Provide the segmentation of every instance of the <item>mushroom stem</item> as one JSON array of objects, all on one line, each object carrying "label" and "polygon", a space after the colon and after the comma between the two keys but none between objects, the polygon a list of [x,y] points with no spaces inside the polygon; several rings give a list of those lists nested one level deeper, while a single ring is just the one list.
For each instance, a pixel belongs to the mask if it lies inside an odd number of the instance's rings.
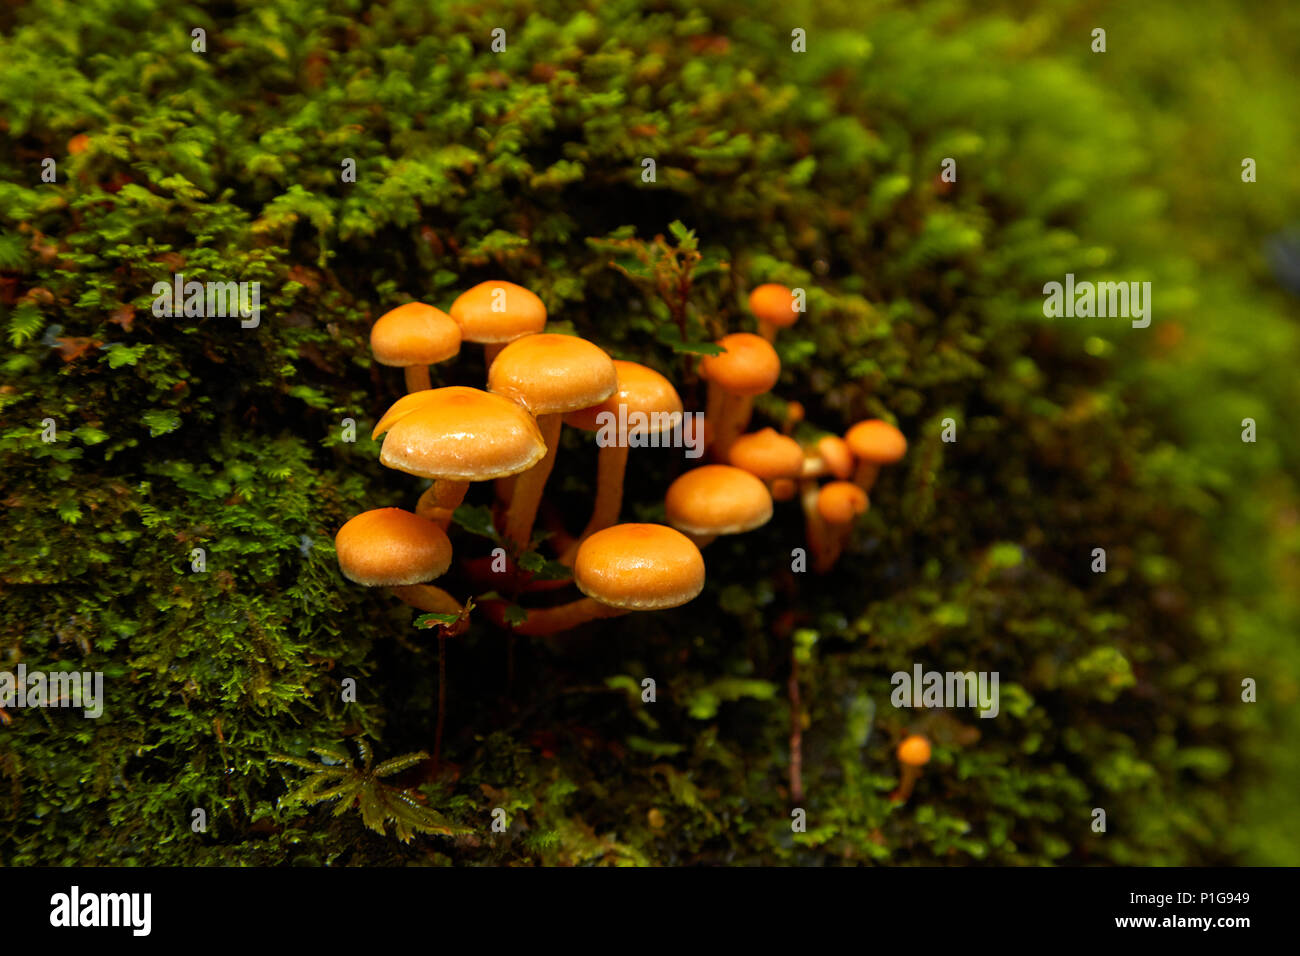
[{"label": "mushroom stem", "polygon": [[758,321],[758,334],[764,339],[770,343],[774,342],[775,336],[777,331],[777,327],[765,319],[760,318]]},{"label": "mushroom stem", "polygon": [[532,529],[545,486],[555,462],[563,417],[559,414],[545,414],[537,417],[537,423],[547,450],[543,459],[536,465],[518,476],[507,513],[505,525],[505,537],[513,543],[520,552],[526,551],[530,543]]},{"label": "mushroom stem", "polygon": [[819,488],[816,481],[806,478],[801,481],[801,503],[805,518],[807,542],[814,561],[814,569],[820,572],[828,550],[826,526],[817,506]]},{"label": "mushroom stem", "polygon": [[566,631],[594,619],[619,616],[626,613],[628,609],[615,607],[603,604],[591,598],[585,597],[569,603],[545,609],[528,611],[527,620],[513,628],[515,633],[527,636],[548,636]]},{"label": "mushroom stem", "polygon": [[623,487],[629,452],[628,445],[616,444],[600,448],[598,456],[597,492],[591,516],[582,534],[566,548],[561,558],[563,563],[571,565],[581,543],[592,534],[617,523],[622,501]]},{"label": "mushroom stem", "polygon": [[452,515],[462,502],[469,487],[469,482],[447,479],[434,480],[433,485],[422,494],[416,506],[416,514],[433,521],[445,530],[450,523]]},{"label": "mushroom stem", "polygon": [[485,343],[484,347],[485,369],[490,369],[497,356],[508,343],[506,342],[496,342],[492,343]]},{"label": "mushroom stem", "polygon": [[408,393],[431,389],[432,385],[428,365],[410,365],[404,367],[405,384]]},{"label": "mushroom stem", "polygon": [[822,551],[815,561],[815,572],[820,573],[825,573],[831,570],[838,560],[842,553],[847,540],[851,533],[853,523],[835,524],[820,519],[822,535]]},{"label": "mushroom stem", "polygon": [[797,651],[792,642],[790,659],[791,665],[788,683],[788,694],[791,711],[791,719],[789,743],[789,772],[791,799],[796,806],[803,801],[802,767],[802,711],[800,699],[799,678]]},{"label": "mushroom stem", "polygon": [[900,803],[905,802],[910,796],[916,783],[921,775],[921,768],[913,765],[903,764],[901,770],[900,787],[889,797],[893,802]]},{"label": "mushroom stem", "polygon": [[753,396],[724,392],[721,404],[721,413],[714,432],[714,444],[713,453],[716,460],[724,462],[728,461],[731,446],[742,433],[752,417]]},{"label": "mushroom stem", "polygon": [[880,464],[864,460],[860,460],[857,466],[853,481],[865,491],[870,492],[878,476],[880,469]]},{"label": "mushroom stem", "polygon": [[463,608],[460,603],[446,591],[434,585],[425,583],[412,585],[395,586],[390,589],[393,594],[405,603],[420,610],[430,613],[457,614],[463,613]]},{"label": "mushroom stem", "polygon": [[702,549],[714,541],[719,536],[716,534],[696,534],[691,532],[683,531],[682,533],[695,544],[697,548]]},{"label": "mushroom stem", "polygon": [[725,399],[727,394],[716,382],[709,380],[707,384],[707,400],[705,422],[708,427],[705,433],[705,441],[711,445],[716,440],[723,417]]}]

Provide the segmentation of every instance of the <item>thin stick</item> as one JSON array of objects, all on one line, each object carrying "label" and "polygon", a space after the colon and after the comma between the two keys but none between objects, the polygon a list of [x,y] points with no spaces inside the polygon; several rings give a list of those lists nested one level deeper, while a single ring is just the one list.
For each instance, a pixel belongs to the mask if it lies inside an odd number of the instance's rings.
[{"label": "thin stick", "polygon": [[797,805],[801,803],[804,795],[802,779],[802,716],[799,685],[799,676],[796,646],[791,639],[791,666],[788,686],[791,714],[789,773],[792,802]]},{"label": "thin stick", "polygon": [[446,641],[444,628],[439,628],[439,684],[438,711],[435,738],[435,746],[433,759],[434,775],[437,776],[440,763],[442,742],[445,724],[447,680],[446,673]]}]

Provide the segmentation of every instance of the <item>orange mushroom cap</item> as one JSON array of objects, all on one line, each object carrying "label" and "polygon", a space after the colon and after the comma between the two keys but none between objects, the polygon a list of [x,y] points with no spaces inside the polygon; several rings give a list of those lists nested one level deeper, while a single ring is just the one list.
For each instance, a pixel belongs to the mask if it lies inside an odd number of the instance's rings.
[{"label": "orange mushroom cap", "polygon": [[[546,455],[546,447],[535,419],[522,406],[502,396],[469,387],[453,386],[420,392],[421,400],[408,403],[409,410],[389,422],[381,451],[380,462],[389,467],[426,478],[471,481],[487,480],[517,474],[532,467]],[[398,401],[381,421],[382,425],[404,401],[417,398],[412,395]]]},{"label": "orange mushroom cap", "polygon": [[568,425],[590,431],[596,431],[601,427],[597,417],[606,411],[618,417],[620,405],[625,407],[628,416],[635,412],[643,413],[647,418],[645,427],[629,425],[629,432],[638,433],[671,429],[675,420],[672,416],[679,415],[683,410],[683,404],[679,394],[667,378],[653,369],[635,362],[613,360],[617,378],[617,388],[610,396],[600,403],[579,409],[566,415],[564,421]]},{"label": "orange mushroom cap", "polygon": [[669,486],[665,502],[667,518],[672,525],[691,534],[702,536],[741,533],[763,525],[771,518],[773,509],[771,496],[763,482],[746,470],[726,465],[705,465],[682,474]]},{"label": "orange mushroom cap", "polygon": [[779,357],[772,345],[760,336],[749,333],[733,333],[723,337],[716,343],[726,351],[717,355],[703,357],[701,371],[707,379],[729,392],[744,395],[757,395],[769,391],[778,380],[781,366]]},{"label": "orange mushroom cap", "polygon": [[452,559],[452,546],[444,530],[433,522],[399,508],[381,508],[364,512],[350,519],[337,533],[335,543],[340,569],[349,580],[368,586],[401,586],[418,584],[439,577],[447,571]]},{"label": "orange mushroom cap", "polygon": [[899,745],[897,749],[897,756],[900,762],[909,766],[920,767],[928,763],[931,758],[931,746],[927,738],[921,735],[908,735]]},{"label": "orange mushroom cap", "polygon": [[595,344],[577,337],[550,333],[539,333],[515,340],[498,354],[489,371],[488,390],[519,402],[536,415],[564,413],[588,407],[607,399],[618,388],[618,375],[611,358]]},{"label": "orange mushroom cap", "polygon": [[581,592],[596,601],[617,608],[648,610],[676,607],[695,598],[704,587],[705,567],[699,548],[680,532],[659,524],[620,524],[594,533],[583,542],[574,560],[574,581]]},{"label": "orange mushroom cap", "polygon": [[848,444],[845,440],[833,435],[827,435],[818,440],[816,447],[817,452],[824,464],[828,473],[839,479],[847,479],[854,473],[855,461],[854,456]]},{"label": "orange mushroom cap", "polygon": [[791,289],[780,284],[768,283],[757,286],[751,292],[749,298],[749,306],[752,313],[758,318],[773,326],[783,328],[791,326],[797,322],[800,313],[796,310],[794,296]]},{"label": "orange mushroom cap", "polygon": [[371,329],[370,344],[375,360],[383,365],[399,367],[436,364],[458,355],[462,339],[460,327],[449,315],[422,302],[410,302],[389,311],[380,317]]},{"label": "orange mushroom cap", "polygon": [[856,484],[846,481],[834,481],[827,484],[820,489],[817,500],[817,509],[822,518],[830,524],[842,525],[851,523],[856,516],[867,511],[869,502],[866,492]]},{"label": "orange mushroom cap", "polygon": [[882,420],[872,419],[859,422],[852,426],[845,435],[845,440],[850,450],[859,460],[879,464],[891,464],[901,459],[907,451],[907,441],[901,432],[894,426]]},{"label": "orange mushroom cap", "polygon": [[799,476],[803,465],[803,450],[794,439],[780,434],[770,427],[738,437],[729,449],[729,459],[732,465],[743,469],[764,480],[791,479]]},{"label": "orange mushroom cap", "polygon": [[504,280],[492,280],[478,284],[460,295],[451,306],[450,315],[459,325],[466,341],[483,344],[511,342],[520,337],[540,332],[545,328],[547,313],[544,303],[536,294],[521,286]]}]

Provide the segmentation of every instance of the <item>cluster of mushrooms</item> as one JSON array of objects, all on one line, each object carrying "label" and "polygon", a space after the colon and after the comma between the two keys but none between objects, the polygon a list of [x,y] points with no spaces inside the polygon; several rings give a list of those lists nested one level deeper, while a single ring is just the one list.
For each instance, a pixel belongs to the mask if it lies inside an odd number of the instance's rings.
[{"label": "cluster of mushrooms", "polygon": [[[412,511],[396,508],[371,509],[347,521],[335,538],[343,575],[362,585],[389,588],[401,600],[423,611],[464,620],[463,604],[432,582],[450,569],[453,551],[446,529],[473,482],[495,482],[495,516],[512,553],[509,572],[524,592],[552,588],[556,581],[529,580],[515,562],[531,546],[534,523],[555,460],[562,426],[595,431],[604,411],[626,422],[634,435],[681,426],[684,405],[674,385],[661,373],[638,363],[613,359],[596,344],[575,336],[545,332],[547,310],[538,295],[514,283],[494,279],[460,294],[447,313],[422,302],[409,302],[382,315],[371,329],[371,349],[377,363],[404,369],[407,392],[377,421],[372,438],[383,436],[381,463],[433,482]],[[503,600],[482,602],[490,618],[522,635],[545,636],[564,632],[592,619],[685,605],[703,589],[705,568],[700,549],[720,535],[738,534],[760,527],[773,516],[773,502],[799,498],[805,515],[808,547],[816,572],[829,571],[841,553],[881,466],[897,462],[906,451],[906,439],[893,425],[874,419],[855,423],[842,438],[828,433],[806,446],[789,436],[802,417],[802,406],[792,401],[781,432],[771,427],[747,433],[755,397],[773,389],[781,369],[773,338],[800,317],[798,301],[789,288],[764,283],[748,297],[759,331],[727,334],[717,344],[723,351],[700,359],[700,373],[708,384],[703,440],[710,461],[679,476],[665,492],[668,524],[618,523],[629,450],[627,441],[605,442],[598,455],[597,489],[590,518],[578,536],[558,535],[555,550],[583,597],[568,603],[527,610],[525,619],[506,623]],[[429,366],[455,359],[466,341],[484,347],[488,388],[432,387]],[[467,563],[480,580],[488,580],[483,560]]]}]

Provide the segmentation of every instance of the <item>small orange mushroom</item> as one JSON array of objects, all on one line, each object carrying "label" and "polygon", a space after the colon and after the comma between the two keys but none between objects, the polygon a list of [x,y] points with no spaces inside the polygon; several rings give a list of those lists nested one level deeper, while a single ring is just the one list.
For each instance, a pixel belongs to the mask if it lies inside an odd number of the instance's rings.
[{"label": "small orange mushroom", "polygon": [[[682,423],[683,402],[671,382],[659,372],[638,363],[614,360],[618,383],[617,390],[601,403],[566,414],[563,423],[585,430],[596,432],[600,444],[596,496],[591,516],[583,532],[565,551],[563,561],[570,563],[582,541],[592,534],[617,522],[622,501],[623,485],[631,441],[643,443],[651,436],[670,430]],[[621,434],[620,429],[625,422],[627,434]]]},{"label": "small orange mushroom", "polygon": [[407,392],[432,389],[428,366],[457,356],[461,344],[461,329],[450,317],[432,306],[418,302],[410,302],[389,311],[379,318],[371,329],[370,344],[375,360],[384,365],[404,368]]},{"label": "small orange mushroom", "polygon": [[913,734],[904,738],[897,748],[897,757],[901,766],[900,786],[891,796],[892,801],[900,803],[907,800],[921,774],[921,768],[931,760],[931,745],[927,738],[921,735]]},{"label": "small orange mushroom", "polygon": [[859,463],[853,480],[866,491],[870,491],[874,484],[881,466],[896,463],[905,455],[907,448],[906,438],[896,427],[882,420],[872,419],[859,422],[851,427],[845,435],[845,441]]},{"label": "small orange mushroom", "polygon": [[522,406],[506,398],[474,388],[453,386],[414,393],[398,400],[380,420],[371,437],[385,435],[380,458],[381,464],[418,476],[434,479],[434,485],[422,496],[416,513],[446,527],[472,481],[484,481],[524,472],[543,460],[548,451],[536,421]]},{"label": "small orange mushroom", "polygon": [[532,528],[544,488],[554,464],[564,415],[604,401],[618,388],[618,374],[611,358],[595,344],[577,337],[550,333],[538,333],[517,339],[501,350],[489,369],[488,386],[490,391],[518,402],[534,414],[547,449],[545,457],[517,479],[506,515],[505,536],[522,551],[530,544]]},{"label": "small orange mushroom", "polygon": [[761,480],[743,469],[725,465],[706,465],[684,473],[671,484],[666,494],[665,507],[669,523],[685,533],[700,547],[704,547],[720,535],[743,533],[763,525],[770,520],[773,510],[771,494]]},{"label": "small orange mushroom", "polygon": [[857,516],[866,512],[869,506],[868,495],[857,484],[845,481],[833,481],[822,487],[817,496],[817,510],[825,529],[824,539],[819,543],[820,553],[816,555],[815,570],[823,573],[830,570],[838,559],[851,532],[854,520]]},{"label": "small orange mushroom", "polygon": [[771,390],[779,377],[781,366],[780,359],[771,344],[759,336],[749,333],[735,333],[722,337],[717,344],[725,350],[721,354],[703,357],[700,370],[708,382],[706,418],[710,426],[710,440],[715,458],[726,462],[731,444],[748,425],[752,412],[753,397]]},{"label": "small orange mushroom", "polygon": [[547,319],[547,311],[541,298],[531,291],[514,283],[502,280],[491,280],[478,284],[460,295],[452,304],[449,313],[461,328],[465,341],[483,344],[485,349],[485,362],[488,368],[505,345],[523,336],[543,332]]},{"label": "small orange mushroom", "polygon": [[767,283],[758,286],[750,292],[749,306],[758,321],[759,335],[769,342],[774,340],[777,329],[790,327],[797,322],[800,314],[797,302],[791,289],[782,285],[771,283]]},{"label": "small orange mushroom", "polygon": [[666,526],[654,524],[621,524],[593,533],[579,548],[574,561],[574,581],[585,598],[552,608],[529,611],[526,620],[515,627],[516,633],[531,636],[545,636],[565,631],[596,618],[616,616],[630,612],[665,609],[679,606],[693,600],[703,589],[706,568],[699,550],[685,535]]},{"label": "small orange mushroom", "polygon": [[461,604],[445,591],[427,582],[442,576],[449,569],[452,558],[452,546],[444,530],[433,522],[399,508],[382,508],[363,512],[347,521],[335,536],[335,547],[341,571],[350,580],[368,587],[389,587],[395,595],[408,604],[429,612],[459,614],[462,610]]}]

